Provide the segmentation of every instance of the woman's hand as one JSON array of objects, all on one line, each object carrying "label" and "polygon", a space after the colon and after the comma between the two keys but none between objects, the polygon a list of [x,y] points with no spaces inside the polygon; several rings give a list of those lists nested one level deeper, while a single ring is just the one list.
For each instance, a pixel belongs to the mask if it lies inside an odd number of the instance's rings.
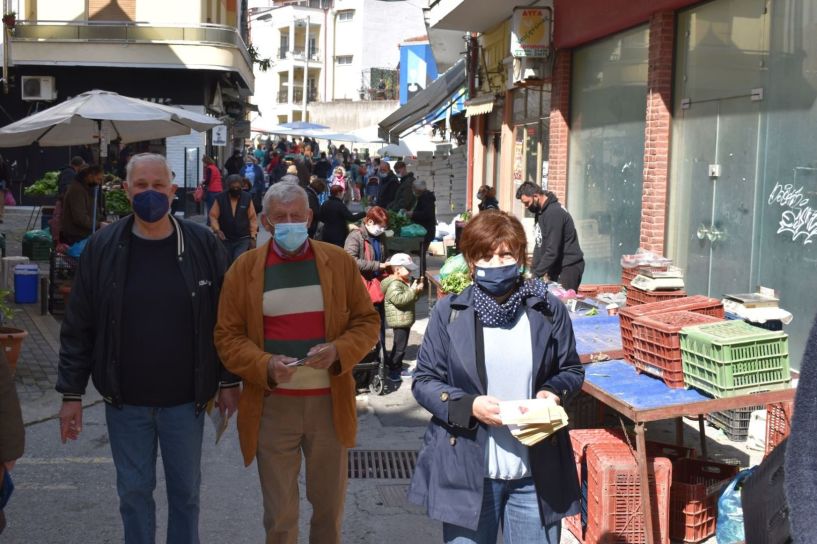
[{"label": "woman's hand", "polygon": [[484,395],[475,397],[472,407],[472,415],[481,422],[491,426],[501,426],[502,422],[499,416],[499,399],[488,395]]},{"label": "woman's hand", "polygon": [[537,399],[541,399],[548,400],[555,405],[560,405],[560,398],[556,395],[550,391],[542,390],[537,393],[536,396]]}]

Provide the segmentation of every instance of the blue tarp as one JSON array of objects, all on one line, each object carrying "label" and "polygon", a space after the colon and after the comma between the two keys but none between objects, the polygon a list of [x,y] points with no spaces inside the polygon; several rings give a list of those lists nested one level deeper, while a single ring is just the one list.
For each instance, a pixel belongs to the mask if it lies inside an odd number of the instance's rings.
[{"label": "blue tarp", "polygon": [[572,323],[577,345],[577,351],[581,356],[600,352],[622,350],[619,316],[598,315],[591,317],[582,317],[573,319]]},{"label": "blue tarp", "polygon": [[620,359],[585,365],[585,380],[595,385],[612,396],[638,410],[643,410],[710,400],[712,399],[695,390],[677,389],[670,388],[659,379],[643,374],[638,374],[633,366]]}]

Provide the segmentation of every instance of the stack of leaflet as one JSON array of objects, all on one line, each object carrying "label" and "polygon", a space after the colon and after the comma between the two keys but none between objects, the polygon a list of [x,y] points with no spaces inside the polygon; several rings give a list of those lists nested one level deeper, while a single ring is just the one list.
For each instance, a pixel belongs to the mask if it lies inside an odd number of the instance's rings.
[{"label": "stack of leaflet", "polygon": [[684,289],[683,271],[679,267],[669,266],[666,271],[658,270],[654,270],[647,267],[642,268],[637,276],[631,282],[631,286],[644,291],[666,291]]},{"label": "stack of leaflet", "polygon": [[561,429],[566,427],[568,423],[568,417],[563,407],[556,404],[552,401],[543,399],[530,399],[526,400],[500,402],[500,416],[503,424],[508,426],[513,436],[526,446],[533,446]]}]

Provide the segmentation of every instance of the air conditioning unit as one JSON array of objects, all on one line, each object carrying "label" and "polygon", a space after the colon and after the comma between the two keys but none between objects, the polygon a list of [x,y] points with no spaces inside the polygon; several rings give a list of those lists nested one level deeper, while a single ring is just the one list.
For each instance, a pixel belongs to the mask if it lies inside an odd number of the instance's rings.
[{"label": "air conditioning unit", "polygon": [[513,58],[511,80],[515,83],[521,83],[530,80],[542,80],[551,77],[552,66],[548,58]]},{"label": "air conditioning unit", "polygon": [[22,98],[23,101],[39,101],[44,100],[48,101],[57,99],[55,83],[55,78],[52,76],[22,76],[21,80]]}]

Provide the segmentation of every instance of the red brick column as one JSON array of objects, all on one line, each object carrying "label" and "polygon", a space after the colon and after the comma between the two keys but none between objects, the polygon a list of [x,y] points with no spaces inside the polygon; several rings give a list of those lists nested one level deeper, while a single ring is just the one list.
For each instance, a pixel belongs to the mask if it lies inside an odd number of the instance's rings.
[{"label": "red brick column", "polygon": [[650,21],[650,29],[647,106],[645,138],[641,228],[640,233],[640,243],[641,247],[660,254],[664,253],[665,229],[668,210],[666,205],[668,188],[670,145],[672,118],[672,89],[673,57],[675,37],[675,17],[673,12],[661,12],[653,15]]},{"label": "red brick column", "polygon": [[548,189],[556,194],[563,204],[567,204],[567,182],[569,131],[569,116],[572,55],[571,50],[559,50],[556,54],[555,63],[553,68],[549,133],[549,166]]}]

